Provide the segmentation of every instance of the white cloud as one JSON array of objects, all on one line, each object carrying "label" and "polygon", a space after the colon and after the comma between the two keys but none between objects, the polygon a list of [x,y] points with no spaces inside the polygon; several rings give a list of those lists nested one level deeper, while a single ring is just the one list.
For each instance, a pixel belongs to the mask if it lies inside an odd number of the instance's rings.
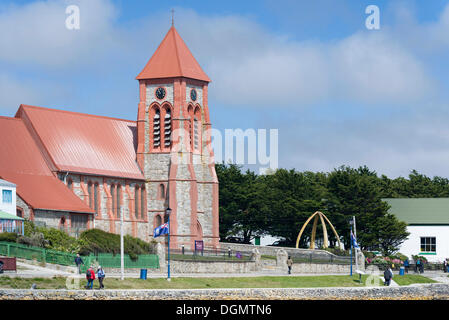
[{"label": "white cloud", "polygon": [[[115,16],[114,6],[107,0],[76,0],[70,1],[63,0],[59,1],[39,1],[19,6],[5,7],[0,13],[0,60],[8,63],[25,64],[55,68],[67,67],[71,64],[81,64],[87,61],[91,63],[107,54],[109,49],[113,48],[115,44],[112,40],[114,33],[113,21]],[[69,30],[66,26],[66,9],[68,5],[77,5],[80,9],[80,30]]]}]

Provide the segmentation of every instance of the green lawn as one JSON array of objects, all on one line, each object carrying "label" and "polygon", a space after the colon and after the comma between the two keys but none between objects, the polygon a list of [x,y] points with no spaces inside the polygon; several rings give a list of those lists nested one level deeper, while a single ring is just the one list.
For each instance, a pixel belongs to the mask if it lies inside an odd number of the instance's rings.
[{"label": "green lawn", "polygon": [[[174,278],[169,282],[164,278],[142,280],[140,279],[125,279],[124,281],[114,278],[106,278],[104,282],[105,287],[109,289],[190,289],[213,288],[291,288],[336,287],[363,287],[367,276],[363,276],[361,285],[358,281],[358,276],[354,275],[352,278],[346,275],[340,276],[305,276],[251,277],[217,278]],[[0,288],[14,288],[29,289],[34,282],[37,286],[37,289],[65,289],[66,279],[63,277],[55,277],[50,279],[38,278],[26,279],[28,278],[13,278],[2,276],[0,279]],[[82,287],[87,281],[81,278],[80,283]],[[98,287],[98,281],[95,279],[94,287]]]},{"label": "green lawn", "polygon": [[[104,282],[106,288],[111,289],[191,289],[214,288],[307,288],[330,287],[363,287],[368,276],[366,275],[362,276],[362,283],[359,283],[359,276],[355,275],[351,277],[347,275],[332,276],[324,275],[322,276],[279,276],[257,277],[210,278],[174,278],[169,282],[164,278],[150,278],[146,280],[136,279],[126,279],[122,281],[116,278],[106,278]],[[37,285],[37,289],[66,289],[66,277],[40,278],[14,278],[6,276],[0,276],[0,288],[29,289],[33,283]],[[402,276],[395,276],[394,281],[402,286],[417,283],[434,283],[436,281],[420,275],[406,275]],[[86,283],[86,279],[80,279],[81,289]],[[94,288],[98,287],[98,282],[96,279],[94,283]],[[379,281],[379,285],[383,285],[382,281]]]},{"label": "green lawn", "polygon": [[421,275],[405,274],[407,275],[402,276],[396,275],[398,276],[394,276],[393,280],[399,285],[401,286],[413,284],[418,283],[436,283],[436,281]]}]

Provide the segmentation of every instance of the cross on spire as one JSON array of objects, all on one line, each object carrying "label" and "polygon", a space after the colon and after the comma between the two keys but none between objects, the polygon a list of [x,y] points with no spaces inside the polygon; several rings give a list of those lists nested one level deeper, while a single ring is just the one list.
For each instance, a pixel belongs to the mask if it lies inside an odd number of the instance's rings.
[{"label": "cross on spire", "polygon": [[174,14],[175,10],[173,9],[171,9],[172,19],[172,26],[174,26]]}]

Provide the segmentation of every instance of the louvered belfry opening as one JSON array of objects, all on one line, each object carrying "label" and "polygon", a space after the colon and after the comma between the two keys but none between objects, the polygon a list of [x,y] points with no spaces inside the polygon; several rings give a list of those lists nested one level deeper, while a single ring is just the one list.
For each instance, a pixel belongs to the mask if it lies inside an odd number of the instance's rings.
[{"label": "louvered belfry opening", "polygon": [[153,118],[153,144],[154,148],[159,148],[160,146],[161,141],[160,140],[161,136],[160,131],[161,133],[161,127],[160,110],[158,109],[156,109],[155,114]]},{"label": "louvered belfry opening", "polygon": [[166,148],[170,148],[171,144],[171,136],[172,128],[171,121],[172,123],[171,110],[168,108],[166,108],[166,113],[164,117],[164,147]]}]

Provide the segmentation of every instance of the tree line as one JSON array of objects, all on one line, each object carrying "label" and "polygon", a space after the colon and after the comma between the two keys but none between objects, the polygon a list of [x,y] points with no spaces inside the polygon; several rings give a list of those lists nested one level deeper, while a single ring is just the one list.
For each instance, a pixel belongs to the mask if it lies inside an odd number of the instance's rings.
[{"label": "tree line", "polygon": [[[389,206],[382,198],[412,198],[449,197],[449,180],[441,177],[430,178],[413,170],[406,179],[402,177],[391,179],[384,175],[379,175],[365,166],[357,168],[342,166],[328,173],[279,169],[272,174],[258,175],[249,170],[243,172],[242,167],[232,164],[217,164],[216,169],[220,185],[219,189],[220,221],[220,237],[222,242],[230,235],[240,235],[245,243],[249,243],[256,236],[270,235],[285,238],[285,246],[294,246],[300,229],[314,211],[321,211],[330,219],[346,248],[350,246],[350,229],[349,220],[355,215],[357,230],[357,241],[363,250],[377,250],[387,254],[393,254],[409,234],[406,229],[406,223],[398,220],[394,215],[388,213]],[[308,224],[301,238],[299,246],[305,248],[310,240],[312,223]],[[335,246],[337,240],[332,232],[328,232],[330,246]],[[317,229],[317,240],[323,234],[320,224]]]}]

